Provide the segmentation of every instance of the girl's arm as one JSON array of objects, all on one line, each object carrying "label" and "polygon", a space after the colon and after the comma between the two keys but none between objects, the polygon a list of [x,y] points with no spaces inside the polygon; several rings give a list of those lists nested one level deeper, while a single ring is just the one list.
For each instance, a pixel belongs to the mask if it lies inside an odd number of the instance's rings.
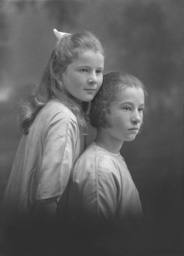
[{"label": "girl's arm", "polygon": [[34,209],[34,216],[36,219],[40,219],[44,222],[47,223],[48,220],[50,222],[55,219],[56,215],[57,205],[57,198],[51,198],[49,199],[39,200],[35,202]]},{"label": "girl's arm", "polygon": [[96,179],[95,179],[93,183],[92,179],[86,179],[85,182],[85,186],[83,186],[84,190],[83,189],[82,196],[83,200],[82,203],[85,210],[89,216],[96,215],[97,220],[100,221],[113,221],[116,215],[117,209],[117,188],[116,183],[112,174],[112,173],[103,168],[103,172],[98,171]]},{"label": "girl's arm", "polygon": [[32,218],[33,222],[33,230],[37,232],[35,234],[39,239],[47,239],[47,241],[51,241],[51,238],[52,240],[57,227],[56,217],[57,207],[57,198],[51,198],[49,199],[39,200],[35,202],[33,210]]},{"label": "girl's arm", "polygon": [[35,210],[40,214],[43,212],[47,212],[47,217],[56,215],[57,204],[56,197],[59,202],[59,200],[63,194],[67,186],[75,158],[76,150],[76,142],[79,136],[78,132],[78,128],[76,120],[70,113],[64,113],[60,112],[54,116],[50,122],[47,131],[46,137],[43,138],[44,145],[43,146],[43,158],[41,163],[41,167],[37,174],[36,179],[37,186],[36,191],[36,206]]},{"label": "girl's arm", "polygon": [[71,213],[74,216],[76,210],[79,218],[84,214],[88,218],[93,219],[98,222],[99,221],[105,222],[113,221],[116,215],[118,204],[118,195],[119,187],[119,183],[117,178],[112,171],[113,165],[109,165],[106,162],[104,166],[101,165],[100,168],[96,163],[97,161],[90,162],[89,157],[83,157],[81,161],[78,161],[75,167],[74,171],[73,180],[70,187],[70,199]]}]

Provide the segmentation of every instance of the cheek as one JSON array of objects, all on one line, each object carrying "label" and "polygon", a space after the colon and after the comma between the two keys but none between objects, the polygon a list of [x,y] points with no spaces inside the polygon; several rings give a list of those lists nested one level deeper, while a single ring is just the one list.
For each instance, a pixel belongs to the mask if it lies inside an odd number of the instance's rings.
[{"label": "cheek", "polygon": [[103,76],[100,76],[102,77],[98,80],[100,80],[100,85],[102,85],[103,81]]},{"label": "cheek", "polygon": [[121,120],[118,115],[113,115],[111,119],[111,125],[114,127],[122,127],[122,123]]},{"label": "cheek", "polygon": [[116,115],[114,121],[114,122],[118,128],[122,130],[123,129],[127,129],[127,126],[129,126],[129,118],[128,120],[127,116],[123,115]]},{"label": "cheek", "polygon": [[143,120],[144,118],[143,119],[144,116],[143,115],[142,113],[141,120],[141,126],[143,122]]}]

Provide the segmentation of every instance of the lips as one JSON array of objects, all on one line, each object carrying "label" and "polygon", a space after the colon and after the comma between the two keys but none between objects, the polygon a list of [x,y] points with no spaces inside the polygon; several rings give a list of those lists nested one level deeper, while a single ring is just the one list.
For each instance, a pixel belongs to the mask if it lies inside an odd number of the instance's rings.
[{"label": "lips", "polygon": [[136,127],[132,127],[134,128],[129,128],[128,130],[134,131],[138,131],[140,129]]},{"label": "lips", "polygon": [[96,89],[83,89],[86,91],[90,93],[92,93],[96,92]]}]

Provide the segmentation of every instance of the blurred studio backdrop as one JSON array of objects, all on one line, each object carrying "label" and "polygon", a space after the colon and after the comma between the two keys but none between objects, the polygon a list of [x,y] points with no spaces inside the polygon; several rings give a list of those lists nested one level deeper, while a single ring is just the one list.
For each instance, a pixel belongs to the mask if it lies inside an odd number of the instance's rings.
[{"label": "blurred studio backdrop", "polygon": [[71,33],[81,29],[90,30],[99,37],[106,49],[106,56],[105,73],[114,70],[124,70],[140,78],[147,87],[148,93],[143,131],[134,142],[125,144],[122,150],[122,154],[126,160],[133,178],[138,188],[145,213],[152,227],[152,234],[150,238],[150,246],[154,252],[163,253],[172,253],[177,256],[184,248],[182,241],[184,237],[183,232],[184,221],[183,156],[183,117],[184,111],[183,96],[183,73],[184,69],[183,58],[184,52],[183,48],[184,40],[184,0],[75,0],[47,1],[43,0],[31,1],[7,1],[0,2],[0,202],[4,191],[18,144],[22,133],[18,128],[16,116],[17,104],[25,93],[31,89],[33,84],[37,83],[41,77],[57,38],[53,35],[53,28]]}]

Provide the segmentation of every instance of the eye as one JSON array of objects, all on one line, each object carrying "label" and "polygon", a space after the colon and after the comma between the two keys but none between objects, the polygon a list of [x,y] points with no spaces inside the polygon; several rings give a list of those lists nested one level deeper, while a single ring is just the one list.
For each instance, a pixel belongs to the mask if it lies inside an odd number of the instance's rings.
[{"label": "eye", "polygon": [[140,112],[144,112],[144,107],[141,107],[137,110]]},{"label": "eye", "polygon": [[87,68],[83,68],[79,70],[82,72],[88,72],[88,69]]},{"label": "eye", "polygon": [[123,108],[121,108],[125,111],[130,111],[131,109],[131,107],[129,106],[123,106]]},{"label": "eye", "polygon": [[98,74],[102,74],[103,72],[103,70],[99,69],[100,70],[96,70],[97,75]]}]

